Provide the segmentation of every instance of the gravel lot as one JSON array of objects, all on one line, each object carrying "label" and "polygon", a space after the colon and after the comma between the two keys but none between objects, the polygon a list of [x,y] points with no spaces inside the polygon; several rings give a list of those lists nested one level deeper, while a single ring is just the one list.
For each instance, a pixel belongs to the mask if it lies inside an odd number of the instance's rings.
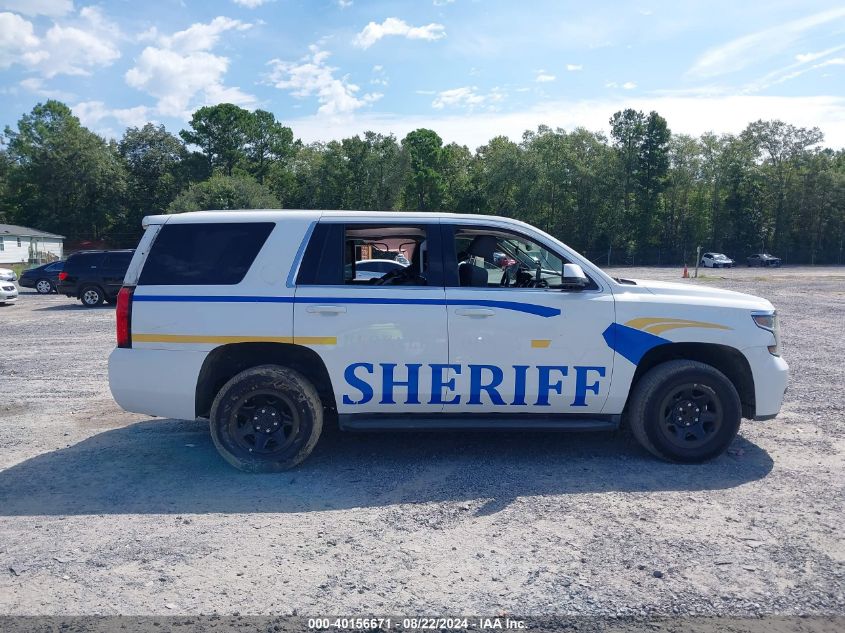
[{"label": "gravel lot", "polygon": [[[769,422],[745,422],[729,453],[706,465],[684,466],[656,462],[624,434],[326,434],[302,468],[280,475],[246,475],[229,468],[216,453],[204,422],[154,419],[123,412],[110,399],[105,361],[113,345],[113,308],[87,310],[66,297],[24,294],[16,306],[0,307],[3,341],[0,374],[0,614],[286,614],[494,614],[707,615],[810,614],[845,615],[845,473],[845,407],[842,322],[845,315],[845,268],[741,270],[714,271],[696,281],[768,297],[781,312],[784,354],[793,371],[782,416]],[[613,272],[627,277],[680,278],[676,269],[626,269]]]}]

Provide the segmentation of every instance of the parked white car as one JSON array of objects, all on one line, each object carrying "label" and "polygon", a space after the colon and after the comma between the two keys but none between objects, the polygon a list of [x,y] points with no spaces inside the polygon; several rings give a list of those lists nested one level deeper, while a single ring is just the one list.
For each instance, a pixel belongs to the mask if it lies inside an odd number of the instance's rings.
[{"label": "parked white car", "polygon": [[720,268],[729,268],[735,266],[735,261],[721,253],[708,252],[703,254],[700,263],[701,267]]},{"label": "parked white car", "polygon": [[0,305],[10,303],[14,303],[18,297],[18,289],[13,281],[0,281]]},{"label": "parked white car", "polygon": [[13,282],[17,280],[17,276],[14,270],[9,269],[5,268],[0,268],[0,281],[11,281]]},{"label": "parked white car", "polygon": [[365,280],[378,279],[382,277],[386,274],[395,270],[404,268],[408,265],[395,260],[379,259],[369,259],[365,260],[360,260],[355,262],[355,280]]}]

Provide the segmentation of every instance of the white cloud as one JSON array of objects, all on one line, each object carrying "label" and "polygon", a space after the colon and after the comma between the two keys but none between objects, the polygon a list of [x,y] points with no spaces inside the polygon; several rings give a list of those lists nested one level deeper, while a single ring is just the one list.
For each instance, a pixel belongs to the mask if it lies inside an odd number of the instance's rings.
[{"label": "white cloud", "polygon": [[591,130],[608,132],[608,120],[613,112],[629,107],[645,111],[655,110],[666,117],[672,132],[699,135],[710,130],[719,133],[739,133],[752,121],[759,119],[780,119],[799,126],[819,126],[825,134],[825,145],[835,148],[845,148],[845,96],[775,97],[749,95],[736,95],[727,97],[677,97],[671,96],[555,101],[546,102],[520,111],[500,112],[481,112],[435,115],[431,113],[407,116],[361,113],[350,119],[327,121],[319,117],[305,117],[289,121],[297,136],[307,142],[336,139],[361,133],[366,130],[384,133],[394,133],[401,138],[409,131],[422,127],[435,129],[446,142],[455,142],[473,147],[486,144],[494,134],[504,134],[519,143],[525,130],[534,129],[541,124],[569,129],[581,126]]},{"label": "white cloud", "polygon": [[566,66],[566,70],[570,72],[580,71],[583,69],[583,65],[577,64],[567,64]]},{"label": "white cloud", "polygon": [[456,1],[454,0],[433,0],[433,5],[436,6],[443,6],[454,3]]},{"label": "white cloud", "polygon": [[230,30],[245,31],[253,26],[239,20],[218,16],[208,23],[195,23],[185,30],[177,32],[170,36],[160,36],[161,45],[169,49],[184,52],[207,51],[214,47],[223,33]]},{"label": "white cloud", "polygon": [[553,82],[556,80],[556,76],[547,72],[543,70],[539,70],[536,74],[535,81],[539,83],[544,83]]},{"label": "white cloud", "polygon": [[796,62],[769,72],[760,78],[746,84],[743,89],[743,93],[754,93],[798,77],[806,73],[832,64],[825,62],[810,65],[811,62],[822,59],[844,49],[845,44],[829,47],[825,50],[795,55]]},{"label": "white cloud", "polygon": [[191,109],[201,105],[228,102],[247,107],[255,106],[256,98],[238,88],[224,86],[223,78],[228,69],[229,61],[227,57],[213,54],[211,50],[218,42],[222,34],[230,30],[241,31],[251,28],[250,24],[225,17],[217,17],[208,23],[197,23],[182,31],[177,32],[169,36],[152,33],[149,37],[157,37],[157,45],[145,47],[133,66],[125,73],[126,84],[149,94],[157,99],[156,110],[160,115],[187,118]]},{"label": "white cloud", "polygon": [[606,88],[614,89],[621,88],[627,90],[631,90],[637,87],[637,85],[635,82],[629,81],[620,84],[614,81],[611,81],[604,84]]},{"label": "white cloud", "polygon": [[353,0],[337,0],[337,4],[341,9],[345,9],[353,5]]},{"label": "white cloud", "polygon": [[447,108],[463,108],[471,111],[483,107],[490,109],[495,108],[494,104],[503,100],[504,96],[502,92],[496,89],[487,94],[480,94],[475,86],[471,87],[466,86],[458,88],[452,89],[439,92],[432,103],[432,107],[439,110]]},{"label": "white cloud", "polygon": [[0,0],[0,8],[26,15],[31,16],[43,15],[51,17],[60,17],[70,13],[73,9],[73,4],[72,0]]},{"label": "white cloud", "polygon": [[121,56],[116,43],[121,36],[117,26],[106,18],[97,7],[85,7],[80,10],[78,18],[64,23],[54,23],[42,37],[37,36],[32,23],[13,13],[0,13],[0,67],[7,67],[17,63],[48,78],[61,74],[74,75],[89,75],[93,68],[108,66]]},{"label": "white cloud", "polygon": [[277,88],[289,91],[296,98],[316,97],[319,104],[318,115],[333,116],[349,114],[383,97],[382,93],[369,93],[357,97],[360,87],[350,82],[347,77],[336,77],[335,73],[338,69],[327,64],[330,53],[313,44],[309,49],[310,53],[296,62],[292,62],[274,59],[267,63],[271,66],[269,81]]},{"label": "white cloud", "polygon": [[746,35],[705,51],[686,73],[695,77],[712,77],[737,71],[751,65],[771,58],[783,52],[803,38],[807,32],[819,26],[845,18],[845,8],[838,8],[818,13]]},{"label": "white cloud", "polygon": [[433,41],[446,37],[445,28],[442,24],[434,23],[417,27],[411,26],[403,20],[393,17],[388,17],[381,24],[373,22],[368,23],[361,32],[357,34],[353,41],[354,45],[360,48],[367,49],[381,39],[388,36],[400,36],[409,39],[416,39]]},{"label": "white cloud", "polygon": [[234,3],[247,8],[254,9],[273,0],[233,0]]},{"label": "white cloud", "polygon": [[32,23],[15,14],[3,11],[0,15],[0,68],[5,68],[20,61],[21,56],[33,53],[41,41],[35,35]]},{"label": "white cloud", "polygon": [[29,92],[45,98],[62,100],[63,101],[69,101],[75,99],[76,95],[70,92],[52,89],[46,86],[43,79],[36,77],[30,77],[19,81],[19,86]]},{"label": "white cloud", "polygon": [[129,108],[108,109],[102,101],[86,101],[75,104],[72,108],[73,112],[85,126],[99,128],[104,120],[113,119],[125,127],[140,127],[149,121],[153,113],[147,106],[138,106]]}]

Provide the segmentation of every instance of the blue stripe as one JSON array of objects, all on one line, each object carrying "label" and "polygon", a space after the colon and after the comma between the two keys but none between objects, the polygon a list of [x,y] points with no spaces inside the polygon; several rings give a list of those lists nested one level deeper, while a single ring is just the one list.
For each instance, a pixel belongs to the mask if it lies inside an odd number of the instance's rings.
[{"label": "blue stripe", "polygon": [[647,352],[654,347],[673,342],[668,339],[613,322],[603,333],[603,337],[610,348],[636,365]]},{"label": "blue stripe", "polygon": [[135,294],[132,300],[143,302],[197,302],[220,303],[288,303],[309,304],[326,303],[380,305],[420,305],[443,306],[478,306],[496,308],[531,314],[547,318],[560,315],[562,310],[541,305],[506,301],[487,300],[435,299],[416,298],[338,297],[299,298],[280,296],[262,296],[168,295],[151,295]]}]

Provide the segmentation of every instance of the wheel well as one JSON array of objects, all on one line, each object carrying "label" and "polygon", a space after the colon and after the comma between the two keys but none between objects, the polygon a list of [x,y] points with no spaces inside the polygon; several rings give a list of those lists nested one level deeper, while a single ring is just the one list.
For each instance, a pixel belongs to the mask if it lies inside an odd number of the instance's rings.
[{"label": "wheel well", "polygon": [[743,354],[737,349],[723,345],[703,343],[673,343],[657,346],[648,351],[639,362],[633,378],[631,388],[631,393],[638,381],[646,372],[661,363],[672,360],[693,360],[713,366],[724,374],[732,383],[738,392],[742,406],[743,417],[752,419],[755,415],[756,405],[753,377],[749,363]]},{"label": "wheel well", "polygon": [[237,343],[217,347],[208,354],[199,372],[195,397],[195,408],[197,417],[208,417],[213,401],[221,387],[235,375],[249,368],[266,364],[277,364],[292,368],[301,373],[315,385],[325,408],[333,409],[335,403],[333,390],[327,368],[318,354],[309,348],[298,345],[279,343]]}]

